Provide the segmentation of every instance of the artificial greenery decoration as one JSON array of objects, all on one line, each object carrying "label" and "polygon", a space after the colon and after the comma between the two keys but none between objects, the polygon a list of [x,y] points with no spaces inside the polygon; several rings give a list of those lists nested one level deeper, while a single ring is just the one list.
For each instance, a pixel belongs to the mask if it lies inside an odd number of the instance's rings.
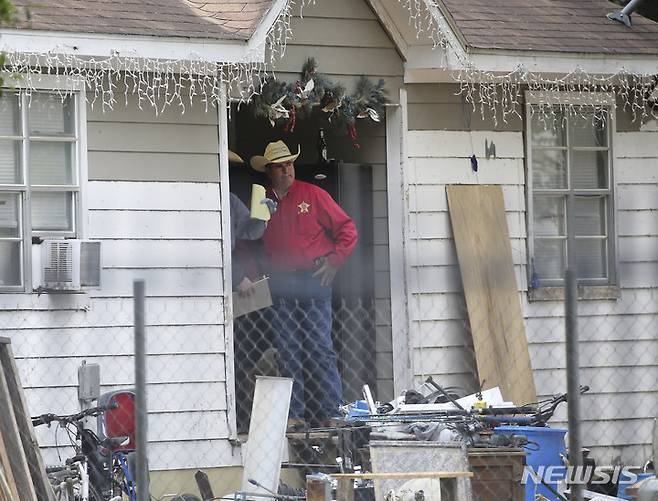
[{"label": "artificial greenery decoration", "polygon": [[303,66],[300,80],[293,83],[280,82],[271,77],[266,79],[259,94],[255,96],[251,106],[255,117],[269,120],[272,126],[284,122],[284,132],[294,132],[297,119],[310,116],[314,109],[318,108],[327,114],[328,122],[333,125],[346,127],[356,146],[356,120],[361,119],[370,119],[378,123],[385,112],[384,105],[389,102],[383,79],[376,83],[364,76],[360,77],[352,94],[348,95],[344,86],[333,82],[325,75],[318,72],[316,62],[313,58],[309,58]]}]

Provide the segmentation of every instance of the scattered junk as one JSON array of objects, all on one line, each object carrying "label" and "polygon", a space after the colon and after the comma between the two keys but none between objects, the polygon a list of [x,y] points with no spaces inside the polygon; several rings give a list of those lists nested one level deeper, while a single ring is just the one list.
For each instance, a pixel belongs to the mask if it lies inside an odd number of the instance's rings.
[{"label": "scattered junk", "polygon": [[[313,501],[489,501],[493,499],[515,501],[562,501],[570,498],[565,480],[569,458],[564,443],[565,429],[547,426],[557,407],[568,400],[565,393],[535,404],[519,406],[505,398],[499,386],[463,396],[457,388],[445,387],[429,376],[420,391],[410,389],[391,402],[378,403],[367,385],[363,386],[363,398],[344,406],[342,410],[343,418],[333,427],[311,429],[287,434],[291,459],[281,466],[300,470],[306,478],[306,491],[296,491],[293,495],[272,489],[270,495],[283,499],[307,499]],[[549,479],[524,473],[526,465],[536,472],[552,466],[563,473]],[[587,490],[588,499],[603,501],[630,499]],[[585,465],[594,463],[585,453]],[[234,499],[255,499],[242,492],[246,497]],[[581,387],[581,393],[588,391],[589,387]]]}]

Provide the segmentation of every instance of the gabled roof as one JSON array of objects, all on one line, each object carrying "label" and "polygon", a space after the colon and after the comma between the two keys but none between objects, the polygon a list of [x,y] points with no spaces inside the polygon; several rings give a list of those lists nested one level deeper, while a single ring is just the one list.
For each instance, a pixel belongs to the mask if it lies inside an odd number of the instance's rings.
[{"label": "gabled roof", "polygon": [[18,9],[19,15],[24,18],[25,6],[29,9],[30,19],[22,21],[17,27],[23,29],[75,33],[150,36],[154,37],[223,40],[249,40],[275,0],[48,0],[44,1],[26,0],[11,0]]},{"label": "gabled roof", "polygon": [[632,14],[633,27],[629,28],[606,17],[608,13],[620,10],[620,6],[605,0],[439,0],[439,6],[467,50],[478,49],[482,50],[497,49],[519,51],[531,51],[623,55],[637,54],[641,55],[658,54],[658,23],[644,18],[637,13]]}]

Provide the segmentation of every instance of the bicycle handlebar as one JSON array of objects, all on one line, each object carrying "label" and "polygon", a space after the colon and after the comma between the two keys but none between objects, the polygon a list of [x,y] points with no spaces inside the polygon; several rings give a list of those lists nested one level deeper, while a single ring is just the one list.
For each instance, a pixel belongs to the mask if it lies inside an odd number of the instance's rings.
[{"label": "bicycle handlebar", "polygon": [[84,410],[78,413],[67,415],[58,415],[51,413],[44,414],[31,418],[34,427],[46,424],[48,425],[54,421],[67,424],[68,423],[74,423],[80,421],[86,417],[97,416],[109,410],[115,409],[119,407],[118,402],[113,402],[107,405],[93,407]]}]

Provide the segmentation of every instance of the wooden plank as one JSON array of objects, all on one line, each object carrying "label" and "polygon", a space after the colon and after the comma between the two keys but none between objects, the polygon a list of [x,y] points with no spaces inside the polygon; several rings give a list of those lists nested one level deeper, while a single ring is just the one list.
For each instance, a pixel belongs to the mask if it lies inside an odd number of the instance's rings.
[{"label": "wooden plank", "polygon": [[[132,296],[128,295],[124,297],[110,298],[91,298],[89,310],[72,311],[60,310],[46,311],[18,312],[10,311],[0,312],[0,319],[4,329],[21,332],[34,329],[38,336],[42,333],[41,329],[65,329],[92,327],[96,328],[131,327],[135,324],[132,315]],[[147,327],[156,326],[179,326],[190,325],[202,327],[208,325],[214,328],[220,327],[224,322],[222,297],[186,296],[182,294],[172,297],[158,297],[149,293],[148,297],[151,310],[147,314]]]},{"label": "wooden plank", "polygon": [[525,185],[524,164],[523,159],[511,158],[495,158],[487,159],[483,157],[478,159],[479,171],[473,172],[471,165],[470,158],[414,158],[410,160],[409,182],[415,184],[484,184]]},{"label": "wooden plank", "polygon": [[92,297],[130,297],[132,288],[132,281],[136,279],[144,279],[148,285],[148,295],[176,297],[181,296],[221,296],[223,292],[221,280],[223,270],[219,268],[177,269],[103,269],[101,278],[102,289],[93,291]]},{"label": "wooden plank", "polygon": [[[626,366],[622,367],[581,368],[581,381],[605,381],[607,393],[619,392],[623,393],[639,391],[652,392],[656,391],[655,383],[658,379],[658,367],[642,367]],[[536,385],[541,394],[553,394],[566,392],[566,369],[552,369],[544,370],[538,369],[535,373]]]},{"label": "wooden plank", "polygon": [[[445,212],[422,212],[412,213],[409,215],[410,225],[410,235],[412,239],[415,239],[417,244],[421,244],[421,239],[451,239],[447,242],[451,244],[452,236],[452,230],[450,222],[449,214],[446,210]],[[506,213],[507,222],[511,238],[518,242],[522,242],[525,247],[526,230],[525,225],[525,214],[522,212],[515,212],[511,211]]]},{"label": "wooden plank", "polygon": [[[17,358],[58,357],[66,357],[73,353],[83,354],[87,356],[108,356],[131,355],[134,351],[134,334],[132,325],[122,327],[75,327],[58,329],[18,330],[3,331],[3,333],[12,338]],[[176,326],[154,326],[148,328],[147,339],[150,355],[185,353],[222,353],[225,349],[224,342],[220,335],[221,327],[209,325],[178,325]],[[112,343],[103,342],[112,338]]]},{"label": "wooden plank", "polygon": [[[70,386],[77,384],[77,369],[85,359],[90,363],[98,363],[103,369],[103,378],[102,383],[108,385],[134,385],[134,360],[132,356],[89,357],[79,354],[65,358],[33,359],[20,359],[16,361],[23,377],[25,387],[51,387],[55,388],[64,385]],[[149,356],[149,384],[168,383],[182,384],[188,382],[217,382],[225,380],[224,353],[211,354],[180,354]],[[185,366],[185,370],[176,370],[172,368]]]},{"label": "wooden plank", "polygon": [[127,182],[117,181],[111,182],[93,181],[88,183],[89,209],[126,210],[155,210],[178,211],[220,211],[218,183],[139,182]]},{"label": "wooden plank", "polygon": [[[448,211],[447,198],[445,194],[445,185],[412,185],[409,189],[410,205],[409,210],[412,212],[444,212]],[[525,187],[518,185],[506,185],[501,187],[504,196],[505,208],[508,212],[525,212]]]},{"label": "wooden plank", "polygon": [[[410,246],[409,258],[411,266],[425,267],[432,266],[449,266],[457,264],[457,257],[453,240],[445,238],[433,238],[433,239],[414,240]],[[525,240],[512,238],[511,241],[513,261],[515,265],[522,265],[526,264],[526,244]]]},{"label": "wooden plank", "polygon": [[[149,385],[149,411],[161,413],[174,410],[179,412],[206,411],[226,411],[226,403],[224,382],[190,382],[188,383],[166,383]],[[54,412],[58,414],[77,412],[79,408],[77,389],[77,384],[67,386],[59,386],[56,391],[51,388],[28,388],[25,393],[29,408],[33,416],[49,412]],[[104,385],[101,386],[101,393],[124,388],[117,385]]]},{"label": "wooden plank", "polygon": [[[88,122],[142,123],[210,125],[216,125],[216,113],[214,107],[208,107],[202,102],[200,96],[195,97],[191,106],[188,99],[184,99],[185,109],[177,105],[168,107],[163,111],[159,111],[157,115],[151,106],[142,101],[140,110],[139,97],[131,91],[131,86],[127,88],[119,81],[114,93],[118,96],[118,101],[112,109],[105,109],[97,102],[94,107],[87,106],[87,114]],[[189,89],[189,85],[184,85],[181,94],[185,96]],[[87,97],[90,102],[94,99],[93,93],[88,93]]]},{"label": "wooden plank", "polygon": [[620,210],[654,210],[658,209],[658,184],[619,184],[617,188],[617,208]]},{"label": "wooden plank", "polygon": [[277,73],[286,72],[299,73],[303,65],[309,57],[314,57],[318,64],[318,69],[323,73],[337,75],[360,75],[403,76],[403,70],[402,61],[395,48],[388,48],[324,47],[314,45],[312,42],[304,45],[287,44],[285,58],[277,62]]},{"label": "wooden plank", "polygon": [[104,267],[160,268],[179,267],[217,267],[221,253],[221,241],[217,240],[104,240],[102,244],[103,262]]},{"label": "wooden plank", "polygon": [[219,182],[218,158],[216,153],[187,153],[151,152],[95,151],[89,151],[88,156],[88,180],[127,181],[156,181]]},{"label": "wooden plank", "polygon": [[[463,291],[462,278],[460,274],[460,268],[455,265],[450,266],[442,266],[412,267],[410,275],[410,282],[413,291],[421,293],[446,293],[459,292]],[[520,290],[526,290],[526,279],[525,266],[513,266],[512,274]]]},{"label": "wooden plank", "polygon": [[299,16],[301,14],[303,18],[312,17],[316,17],[325,18],[326,23],[340,22],[344,19],[376,19],[375,15],[365,2],[349,0],[335,0],[330,3],[322,2],[313,2],[304,5],[300,3],[298,8],[302,11],[295,10],[295,15]]},{"label": "wooden plank", "polygon": [[0,500],[5,501],[9,501],[18,500],[19,498],[17,487],[14,477],[11,464],[2,434],[0,432],[0,474],[1,478],[0,493]]},{"label": "wooden plank", "polygon": [[615,160],[614,171],[616,181],[620,184],[627,183],[658,183],[658,170],[656,167],[656,158],[651,158],[631,159],[619,158]]},{"label": "wooden plank", "polygon": [[409,157],[456,158],[467,158],[474,154],[479,158],[486,158],[485,147],[485,139],[488,144],[495,144],[497,158],[524,158],[523,134],[519,132],[476,131],[472,132],[458,131],[409,131]]},{"label": "wooden plank", "polygon": [[484,131],[509,131],[524,132],[524,127],[522,109],[520,105],[516,105],[519,115],[508,115],[504,121],[500,115],[495,118],[488,112],[483,116],[479,109],[473,110],[467,103],[466,107],[460,103],[442,103],[438,104],[430,103],[415,103],[409,105],[409,128],[413,131],[421,130]]},{"label": "wooden plank", "polygon": [[462,280],[464,287],[479,376],[487,388],[500,386],[504,397],[520,404],[536,401],[536,392],[527,344],[524,325],[515,277],[505,213],[502,190],[499,186],[449,186],[447,190],[450,211]]},{"label": "wooden plank", "polygon": [[291,45],[303,45],[310,44],[318,46],[362,48],[360,47],[391,48],[393,44],[380,24],[377,19],[344,19],[338,20],[315,17],[309,17],[305,15],[303,19],[294,17],[291,22],[291,28],[293,36],[287,43]]},{"label": "wooden plank", "polygon": [[423,346],[422,350],[415,350],[413,366],[422,367],[428,373],[463,373],[472,372],[475,376],[477,371],[472,348],[467,346],[447,347],[431,347]]},{"label": "wooden plank", "polygon": [[[608,315],[579,315],[579,336],[582,341],[590,343],[599,342],[609,343],[619,341],[624,341],[630,343],[647,340],[655,339],[656,314],[647,312],[647,315],[617,315],[614,310]],[[534,344],[564,342],[564,316],[559,316],[552,317],[526,318],[526,330],[529,342]],[[646,292],[651,292],[648,288]]]},{"label": "wooden plank", "polygon": [[644,236],[640,237],[622,237],[618,238],[619,250],[618,258],[620,262],[654,262],[658,261],[658,236]]},{"label": "wooden plank", "polygon": [[622,288],[656,288],[658,285],[658,270],[655,262],[641,262],[637,263],[621,262],[618,268],[620,279],[620,284]]},{"label": "wooden plank", "polygon": [[[0,295],[0,317],[8,313],[13,314],[19,311],[28,311],[37,310],[44,311],[67,310],[88,310],[90,302],[89,298],[81,294],[25,294],[23,293],[13,294],[4,293]],[[0,321],[0,325],[6,325]]]},{"label": "wooden plank", "polygon": [[[588,341],[587,347],[580,355],[580,368],[593,367],[618,367],[627,365],[631,363],[635,366],[649,368],[658,366],[655,349],[656,343],[655,339],[651,339],[628,341],[624,340],[618,341]],[[566,354],[563,342],[531,344],[531,352],[534,369],[566,369]],[[600,324],[595,327],[600,329]]]},{"label": "wooden plank", "polygon": [[221,212],[199,211],[137,211],[89,210],[89,226],[90,230],[89,239],[114,239],[123,238],[146,239],[221,239],[220,222]]},{"label": "wooden plank", "polygon": [[[36,441],[32,442],[33,434],[32,422],[27,422],[28,430],[18,422],[27,417],[25,412],[23,399],[17,394],[18,390],[15,386],[17,374],[11,357],[10,342],[7,338],[0,338],[0,410],[0,433],[7,456],[11,459],[11,471],[19,497],[20,501],[38,501],[37,495],[31,471],[32,463],[36,467],[41,466]],[[46,491],[44,499],[50,499]]]},{"label": "wooden plank", "polygon": [[107,123],[91,122],[88,126],[88,151],[157,152],[188,153],[218,153],[218,146],[216,132],[218,127],[210,125],[147,124],[129,123]]},{"label": "wooden plank", "polygon": [[624,210],[617,210],[617,230],[618,236],[658,236],[658,211],[652,210],[632,210],[628,211]]},{"label": "wooden plank", "polygon": [[646,132],[637,132],[617,133],[616,138],[616,148],[615,153],[618,158],[654,158],[658,157],[658,132],[650,131]]}]

